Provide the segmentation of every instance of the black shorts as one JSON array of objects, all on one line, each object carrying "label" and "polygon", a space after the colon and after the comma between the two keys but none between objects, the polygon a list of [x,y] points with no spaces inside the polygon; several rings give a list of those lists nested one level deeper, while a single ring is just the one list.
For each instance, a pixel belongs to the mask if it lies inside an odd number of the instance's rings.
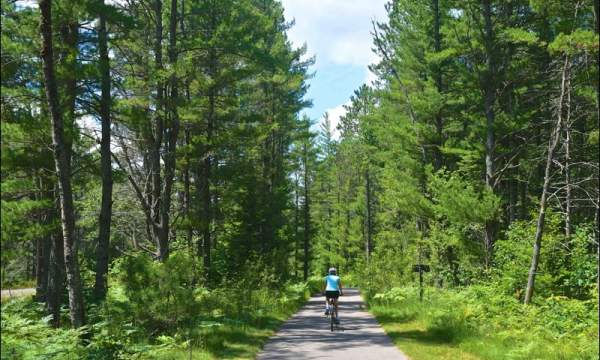
[{"label": "black shorts", "polygon": [[336,299],[339,298],[340,294],[340,292],[338,291],[326,291],[325,294],[326,298],[332,298]]}]

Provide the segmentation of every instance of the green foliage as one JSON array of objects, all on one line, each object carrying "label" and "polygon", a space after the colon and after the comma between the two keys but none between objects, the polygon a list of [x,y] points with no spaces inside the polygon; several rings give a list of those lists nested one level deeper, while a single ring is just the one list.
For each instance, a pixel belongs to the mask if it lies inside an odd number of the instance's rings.
[{"label": "green foliage", "polygon": [[[52,329],[47,322],[49,318],[40,319],[44,312],[42,305],[28,300],[14,300],[2,305],[2,358],[36,359],[42,356],[59,359],[68,354],[89,359],[128,359],[138,357],[158,360],[179,352],[187,356],[188,352],[210,358],[231,358],[238,354],[233,350],[244,344],[250,344],[244,351],[244,357],[252,357],[282,321],[294,313],[304,302],[309,294],[309,286],[303,283],[289,284],[281,288],[262,286],[253,289],[245,286],[256,280],[256,276],[249,276],[233,286],[210,290],[190,284],[182,274],[190,274],[185,269],[189,256],[176,252],[166,263],[159,263],[142,256],[126,257],[117,262],[111,271],[109,281],[111,285],[106,301],[88,308],[89,325],[78,330]],[[272,276],[260,275],[262,284],[266,284]],[[131,277],[129,272],[134,270],[136,275]]]},{"label": "green foliage", "polygon": [[598,34],[588,30],[578,29],[570,34],[561,33],[555,38],[553,42],[548,45],[548,50],[552,53],[562,53],[572,55],[574,55],[580,52],[598,52],[598,43],[599,39]]},{"label": "green foliage", "polygon": [[[591,2],[525,0],[477,2],[395,0],[386,5],[388,21],[375,24],[373,47],[379,62],[370,66],[378,81],[357,88],[335,130],[326,114],[320,134],[313,133],[314,120],[298,115],[311,102],[305,98],[312,59],[305,59],[306,48],[293,48],[280,0],[176,1],[175,11],[163,0],[161,13],[135,0],[114,6],[98,1],[60,1],[53,1],[54,41],[61,114],[66,116],[68,139],[74,143],[71,160],[82,276],[87,294],[94,280],[101,194],[97,138],[99,79],[98,15],[106,17],[110,58],[114,182],[108,295],[104,301],[86,301],[89,325],[78,331],[49,328],[45,310],[30,301],[7,302],[2,309],[2,358],[30,358],[72,356],[92,359],[181,358],[195,351],[200,358],[251,358],[280,322],[296,310],[309,293],[321,292],[325,270],[337,266],[345,286],[359,285],[381,319],[418,325],[410,335],[434,343],[455,345],[485,358],[594,358],[597,314],[595,212],[598,183],[597,65],[598,45]],[[2,285],[29,284],[35,257],[50,240],[60,241],[59,211],[48,114],[39,58],[39,9],[10,0],[2,0],[2,128],[1,207]],[[551,182],[534,303],[527,308],[520,304],[530,263],[543,180]],[[562,126],[550,178],[544,179],[542,162],[562,97]],[[427,264],[425,303],[418,303],[414,264]],[[171,257],[155,261],[158,234],[165,229]],[[77,24],[78,47],[68,45],[69,23]],[[563,79],[560,67],[569,59],[568,79]],[[306,268],[311,276],[305,285],[298,283]],[[564,235],[568,209],[571,236]],[[571,138],[567,157],[566,130]]]},{"label": "green foliage", "polygon": [[311,294],[318,294],[322,292],[323,288],[324,280],[324,276],[313,276],[308,279],[307,284],[308,290],[309,290]]},{"label": "green foliage", "polygon": [[413,324],[426,330],[415,340],[424,346],[427,341],[447,344],[484,359],[593,359],[598,356],[597,341],[597,303],[553,296],[540,300],[537,305],[524,306],[513,297],[502,294],[493,286],[472,286],[458,290],[443,290],[432,288],[425,289],[425,300],[421,303],[418,299],[418,289],[414,287],[393,288],[389,291],[374,295],[369,303],[372,310],[385,328]]},{"label": "green foliage", "polygon": [[[543,180],[551,182],[546,222],[539,229],[543,234],[536,292],[544,299],[554,295],[583,300],[592,299],[596,275],[594,225],[597,194],[597,104],[597,44],[591,3],[571,3],[558,1],[466,2],[399,0],[387,4],[387,22],[375,25],[373,48],[381,61],[369,67],[379,78],[372,85],[358,88],[339,123],[340,139],[333,145],[324,141],[320,171],[316,173],[315,189],[319,191],[312,210],[317,223],[315,272],[333,264],[356,275],[368,297],[419,281],[412,265],[427,264],[431,270],[423,275],[426,285],[447,288],[491,283],[502,295],[522,300],[531,260]],[[560,137],[548,179],[544,179],[543,164],[560,100],[564,101]],[[439,321],[461,327],[461,318]],[[569,60],[568,79],[563,78],[561,68]],[[329,125],[321,133],[322,139],[330,139]],[[564,237],[567,220],[571,239]],[[567,127],[569,140],[567,156]]]},{"label": "green foliage", "polygon": [[[290,284],[282,288],[273,287],[275,275],[264,271],[261,275],[257,267],[247,274],[229,282],[225,281],[226,286],[210,290],[194,284],[191,260],[188,252],[173,252],[168,260],[162,263],[151,260],[147,255],[141,255],[121,258],[111,269],[109,281],[111,285],[106,303],[102,307],[99,317],[103,321],[96,323],[95,336],[91,346],[98,354],[113,351],[125,358],[138,354],[152,358],[160,358],[169,352],[186,351],[190,347],[196,351],[218,354],[227,352],[230,347],[223,342],[231,336],[239,336],[238,340],[232,339],[233,343],[246,341],[262,329],[273,331],[279,322],[293,313],[303,302],[308,294],[308,287],[303,284]],[[262,340],[250,351],[255,352],[267,336],[261,335]]]},{"label": "green foliage", "polygon": [[74,329],[54,329],[50,326],[48,317],[41,317],[43,313],[42,305],[28,300],[14,300],[2,305],[2,317],[1,358],[6,359],[37,359],[41,358],[56,359],[65,358],[69,356],[84,356],[85,352],[80,340],[81,335],[86,332],[87,328]]},{"label": "green foliage", "polygon": [[521,28],[506,28],[501,35],[501,38],[505,38],[506,42],[517,43],[523,43],[527,45],[533,45],[538,44],[539,40],[538,36],[534,33]]},{"label": "green foliage", "polygon": [[376,238],[380,246],[377,247],[371,256],[368,264],[361,263],[355,271],[359,286],[366,291],[367,297],[377,292],[389,290],[391,287],[408,282],[412,277],[411,268],[413,264],[405,254],[410,254],[416,252],[416,247],[412,240],[419,235],[411,229],[406,229],[397,233],[387,234],[387,238]]},{"label": "green foliage", "polygon": [[487,221],[494,220],[498,213],[500,202],[500,198],[496,195],[488,188],[484,184],[480,184],[479,190],[471,183],[461,178],[459,174],[447,174],[441,172],[432,176],[429,183],[430,189],[434,203],[434,210],[436,214],[456,226],[463,226],[482,225]]},{"label": "green foliage", "polygon": [[[571,239],[567,241],[563,233],[562,222],[558,214],[550,213],[547,217],[536,291],[545,297],[553,295],[560,295],[583,299],[590,299],[597,273],[595,256],[589,252],[589,245],[593,239],[593,233],[584,227],[576,229]],[[527,273],[536,227],[534,222],[514,222],[507,233],[507,239],[497,241],[495,260],[497,264],[495,271],[494,282],[499,290],[504,294],[512,296],[518,299],[522,299],[527,279]]]},{"label": "green foliage", "polygon": [[406,290],[411,288],[404,288],[394,287],[387,291],[382,293],[375,294],[372,298],[373,301],[379,303],[384,303],[389,305],[398,303],[406,299],[408,295]]},{"label": "green foliage", "polygon": [[122,287],[125,299],[121,299],[122,303],[127,306],[131,321],[145,328],[153,328],[159,330],[181,326],[183,322],[188,321],[196,315],[199,309],[194,299],[193,274],[190,270],[192,266],[192,260],[187,252],[174,252],[166,262],[158,262],[154,261],[144,254],[119,259],[114,265],[111,278],[116,281],[115,287]]}]

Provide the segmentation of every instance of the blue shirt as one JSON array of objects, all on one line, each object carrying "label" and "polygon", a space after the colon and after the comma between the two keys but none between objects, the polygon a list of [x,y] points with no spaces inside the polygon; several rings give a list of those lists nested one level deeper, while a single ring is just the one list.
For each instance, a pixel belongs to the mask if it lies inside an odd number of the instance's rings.
[{"label": "blue shirt", "polygon": [[326,285],[326,291],[339,291],[339,285],[340,277],[336,275],[329,275],[325,277]]}]

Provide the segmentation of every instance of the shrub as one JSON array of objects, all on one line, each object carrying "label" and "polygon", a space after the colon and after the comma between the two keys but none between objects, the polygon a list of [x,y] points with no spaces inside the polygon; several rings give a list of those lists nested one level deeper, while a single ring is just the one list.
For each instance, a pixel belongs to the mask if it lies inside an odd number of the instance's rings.
[{"label": "shrub", "polygon": [[[566,240],[563,231],[561,217],[557,214],[549,212],[547,217],[536,284],[534,301],[540,298],[544,298],[555,295],[569,296],[584,300],[589,298],[594,287],[596,274],[596,265],[595,254],[589,250],[589,245],[593,240],[593,233],[588,227],[578,227],[569,241]],[[527,279],[529,265],[531,261],[531,252],[536,226],[535,222],[517,221],[512,224],[506,235],[506,239],[497,241],[495,248],[495,260],[497,264],[495,271],[494,281],[498,290],[507,295],[522,299]]]},{"label": "shrub", "polygon": [[525,305],[515,298],[499,292],[495,285],[482,284],[454,290],[426,288],[424,302],[418,302],[418,287],[396,288],[374,295],[370,302],[378,319],[384,323],[391,322],[417,321],[427,329],[427,337],[436,341],[451,342],[486,359],[598,359],[597,336],[598,304],[595,299],[583,301],[562,296],[552,296],[538,299],[537,304]]},{"label": "shrub", "polygon": [[1,342],[1,359],[8,359],[65,358],[69,356],[78,357],[84,355],[84,348],[81,344],[80,337],[88,329],[84,327],[77,330],[67,329],[54,329],[49,325],[50,317],[39,318],[42,312],[41,305],[28,300],[14,300],[2,305],[1,318],[1,327],[2,331]]},{"label": "shrub", "polygon": [[163,262],[154,261],[144,254],[133,256],[123,257],[117,260],[111,272],[111,280],[115,281],[113,288],[113,299],[117,301],[117,307],[125,307],[127,311],[118,311],[123,315],[129,317],[128,321],[146,328],[156,331],[178,328],[186,324],[199,313],[198,303],[194,299],[193,275],[190,270],[192,268],[190,256],[185,252],[173,252],[167,261]]}]

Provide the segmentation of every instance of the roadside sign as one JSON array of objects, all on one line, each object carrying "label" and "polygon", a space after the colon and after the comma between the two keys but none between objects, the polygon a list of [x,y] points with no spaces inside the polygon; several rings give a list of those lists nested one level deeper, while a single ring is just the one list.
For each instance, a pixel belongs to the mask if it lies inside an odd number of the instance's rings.
[{"label": "roadside sign", "polygon": [[413,265],[413,272],[428,272],[430,271],[430,267],[429,265],[421,264],[415,264],[417,265]]}]

